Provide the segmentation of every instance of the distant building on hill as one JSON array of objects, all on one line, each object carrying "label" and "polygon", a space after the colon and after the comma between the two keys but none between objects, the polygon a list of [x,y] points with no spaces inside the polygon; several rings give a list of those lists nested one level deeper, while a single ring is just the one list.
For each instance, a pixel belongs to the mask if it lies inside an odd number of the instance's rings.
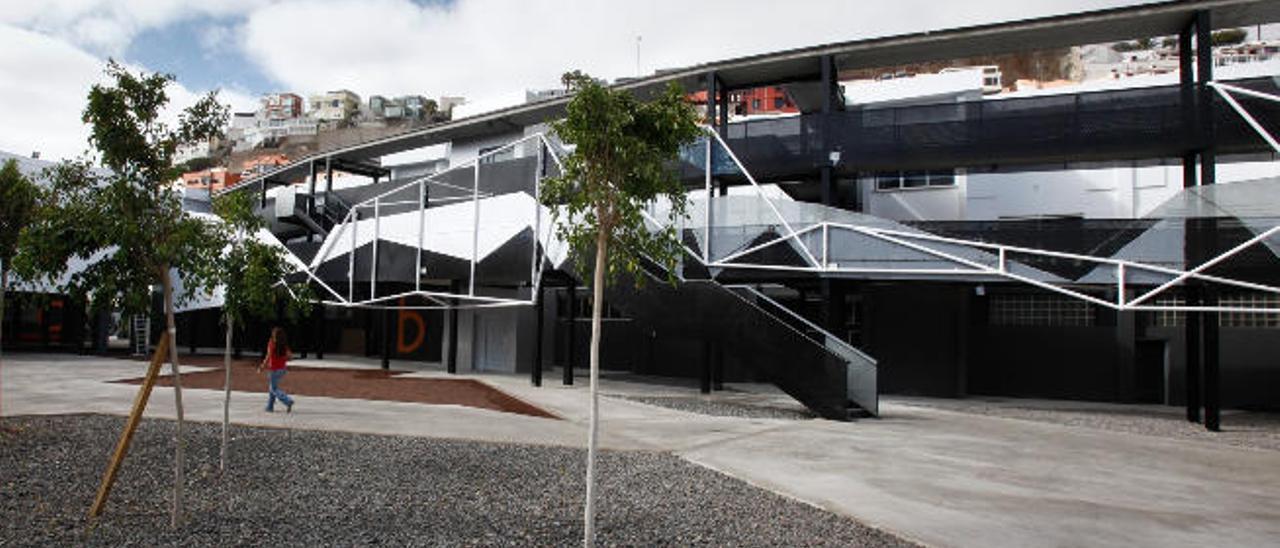
[{"label": "distant building on hill", "polygon": [[284,92],[268,94],[262,97],[262,118],[269,120],[281,120],[297,118],[303,115],[304,107],[304,101],[298,94]]},{"label": "distant building on hill", "polygon": [[353,92],[346,90],[336,90],[317,95],[313,95],[310,99],[310,116],[320,121],[339,123],[350,121],[359,110],[361,102],[359,96]]},{"label": "distant building on hill", "polygon": [[224,167],[215,167],[204,170],[186,173],[181,176],[182,183],[188,188],[204,189],[215,192],[234,186],[240,182],[241,174],[230,171]]}]

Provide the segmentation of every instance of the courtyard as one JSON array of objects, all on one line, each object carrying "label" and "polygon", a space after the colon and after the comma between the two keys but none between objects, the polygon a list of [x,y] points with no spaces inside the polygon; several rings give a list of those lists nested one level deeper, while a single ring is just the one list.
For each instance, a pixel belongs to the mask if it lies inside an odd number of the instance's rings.
[{"label": "courtyard", "polygon": [[[1188,547],[1212,542],[1263,547],[1280,538],[1280,421],[1261,413],[1226,414],[1222,434],[1199,434],[1194,425],[1182,425],[1174,408],[1017,400],[886,398],[882,418],[843,423],[813,418],[786,396],[759,385],[731,385],[707,397],[678,383],[611,374],[602,381],[601,543],[608,545],[843,545],[1028,546],[1157,544]],[[246,362],[235,373],[229,472],[217,471],[222,391],[217,360],[198,356],[184,368],[188,455],[188,520],[178,532],[167,528],[172,461],[172,392],[158,384],[105,516],[91,528],[83,517],[133,396],[144,362],[114,358],[27,354],[6,357],[3,370],[4,454],[1,460],[5,544],[240,544],[567,545],[578,541],[587,400],[584,384],[531,386],[525,376],[483,374],[449,375],[430,365],[393,361],[391,374],[361,359],[299,360],[283,386],[299,398],[293,413],[268,413]],[[406,391],[430,392],[429,380],[465,382],[469,390],[492,391],[529,412],[487,408],[479,402],[405,396]]]}]

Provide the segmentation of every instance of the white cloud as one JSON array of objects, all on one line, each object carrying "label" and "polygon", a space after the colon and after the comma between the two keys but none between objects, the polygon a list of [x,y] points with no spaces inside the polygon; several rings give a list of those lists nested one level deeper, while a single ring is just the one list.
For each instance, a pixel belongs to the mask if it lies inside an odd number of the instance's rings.
[{"label": "white cloud", "polygon": [[[81,120],[87,93],[93,84],[104,81],[105,60],[56,38],[40,33],[0,24],[0,55],[0,149],[23,156],[39,150],[44,158],[59,159],[74,157],[87,150],[89,130]],[[176,121],[176,113],[199,98],[200,93],[175,84],[169,88],[171,107],[168,113],[169,120]],[[237,91],[224,91],[220,97],[237,109],[255,109],[257,102],[255,98]]]},{"label": "white cloud", "polygon": [[576,68],[601,77],[634,76],[637,72],[636,37],[641,35],[640,71],[647,74],[658,68],[682,66],[786,48],[1132,4],[1137,0],[1042,0],[1034,2],[901,0],[893,3],[828,0],[781,4],[773,0],[642,0],[603,2],[596,0],[460,0],[446,7],[414,4],[408,0],[287,0],[251,12],[244,31],[246,56],[259,64],[263,72],[303,94],[344,87],[362,94],[420,93],[432,96],[461,94],[488,108],[521,99],[524,88],[556,87],[561,73]]},{"label": "white cloud", "polygon": [[139,32],[191,18],[238,16],[268,4],[271,0],[45,0],[8,2],[0,10],[0,22],[42,32],[68,41],[102,55],[119,56]]}]

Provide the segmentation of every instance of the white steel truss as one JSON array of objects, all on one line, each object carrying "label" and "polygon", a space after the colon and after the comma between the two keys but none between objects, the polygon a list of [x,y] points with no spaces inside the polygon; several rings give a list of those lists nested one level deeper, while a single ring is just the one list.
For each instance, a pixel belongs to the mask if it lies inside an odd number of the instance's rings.
[{"label": "white steel truss", "polygon": [[[868,274],[919,276],[967,276],[1019,282],[1119,311],[1183,311],[1250,313],[1280,313],[1280,308],[1261,308],[1230,306],[1191,306],[1180,304],[1149,304],[1152,299],[1172,287],[1194,280],[1271,293],[1280,294],[1280,287],[1211,275],[1204,272],[1250,247],[1280,234],[1280,226],[1274,226],[1197,266],[1186,270],[1128,260],[946,237],[920,232],[911,232],[827,221],[816,222],[797,229],[785,219],[771,199],[715,130],[705,127],[707,152],[707,225],[704,229],[704,249],[700,255],[685,245],[686,253],[712,269],[749,269],[785,272],[805,272],[819,275]],[[756,196],[766,202],[785,234],[716,259],[710,256],[711,222],[711,146],[712,141],[718,142],[755,191]],[[915,251],[954,265],[951,269],[881,267],[848,267],[829,261],[831,235],[842,231],[857,234],[894,246]],[[1011,254],[1017,254],[1078,261],[1115,268],[1115,281],[1111,284],[1053,283],[1015,272],[1009,267]],[[742,262],[742,258],[762,249],[778,245],[789,245],[801,253],[807,266]],[[1146,272],[1171,279],[1143,293],[1128,296],[1138,288],[1127,280],[1133,272]],[[992,254],[992,265],[941,248],[957,246]],[[1113,290],[1115,299],[1104,299],[1083,290],[1085,286]],[[802,236],[817,231],[821,233],[819,249],[811,249]],[[1250,122],[1271,144],[1276,141],[1255,122]],[[1279,98],[1251,90],[1242,90],[1252,95],[1263,95],[1276,102]],[[1215,83],[1215,89],[1237,91],[1241,89]],[[664,223],[648,214],[647,219],[659,227]],[[1252,119],[1241,109],[1242,116]]]},{"label": "white steel truss", "polygon": [[[873,274],[908,276],[971,277],[1018,282],[1119,311],[1187,311],[1247,313],[1280,313],[1280,308],[1151,304],[1152,300],[1172,287],[1194,280],[1280,295],[1280,287],[1211,275],[1204,272],[1250,247],[1280,234],[1280,226],[1273,227],[1191,269],[1185,270],[1136,261],[985,242],[829,221],[816,222],[797,228],[788,220],[720,135],[710,127],[704,127],[704,188],[707,198],[702,252],[683,246],[688,256],[713,269],[749,269],[784,272],[806,272],[818,275]],[[554,236],[550,222],[543,228],[540,201],[541,169],[535,170],[534,240],[530,272],[531,298],[525,299],[477,295],[475,286],[480,224],[480,200],[489,196],[480,190],[480,166],[485,160],[529,142],[538,142],[538,166],[547,154],[561,169],[563,164],[545,135],[540,133],[512,142],[451,170],[473,169],[475,174],[470,189],[436,180],[443,174],[430,175],[396,187],[354,205],[305,273],[331,296],[321,303],[341,307],[409,309],[481,308],[535,305],[544,267],[537,249],[540,243],[549,243]],[[427,185],[438,185],[470,192],[473,204],[470,279],[466,293],[423,290],[420,283],[426,227],[425,208],[419,208],[416,289],[392,295],[377,295],[377,244],[381,229],[378,219],[383,205],[402,205],[406,202],[383,202],[389,195],[417,186],[420,201],[426,194]],[[713,146],[717,144],[745,178],[786,233],[715,260],[712,255]],[[950,263],[954,268],[851,267],[831,261],[831,237],[842,232],[855,234]],[[1008,257],[1015,254],[1086,262],[1115,269],[1113,283],[1051,282],[1013,271]],[[370,299],[355,300],[355,254],[359,211],[372,209],[375,218],[370,276]],[[347,292],[345,296],[315,275],[319,265],[339,248],[340,235],[351,230]],[[1280,102],[1280,97],[1219,82],[1208,83],[1279,154],[1280,142],[1237,102],[1231,93]],[[743,262],[743,257],[778,244],[790,246],[801,254],[806,266]],[[1165,282],[1139,293],[1137,284],[1128,280],[1135,271],[1169,278]],[[989,262],[963,256],[947,249],[958,247],[989,254]],[[420,297],[434,304],[406,306],[395,302],[406,297]],[[812,250],[802,237],[817,231],[821,234],[817,248]],[[1084,290],[1088,287],[1114,293],[1115,299],[1103,298]],[[643,216],[658,229],[668,224],[646,211]],[[673,221],[682,229],[688,218]]]},{"label": "white steel truss", "polygon": [[[325,242],[309,265],[298,270],[323,289],[321,304],[351,308],[423,310],[437,309],[492,308],[532,305],[536,303],[543,272],[543,254],[539,252],[539,245],[548,246],[555,237],[551,224],[543,227],[540,194],[543,158],[549,156],[559,167],[563,167],[553,146],[543,133],[538,133],[512,142],[480,155],[475,159],[454,168],[398,185],[353,205]],[[487,160],[529,143],[536,143],[538,160],[533,181],[533,241],[530,251],[530,297],[526,299],[483,295],[476,292],[476,271],[479,260],[480,211],[482,199],[495,197],[481,190],[480,168]],[[471,242],[468,260],[470,276],[467,291],[460,293],[424,290],[421,283],[427,228],[427,189],[430,184],[471,193],[469,197],[444,199],[447,201],[471,200]],[[378,295],[378,257],[382,228],[383,207],[402,205],[417,203],[415,277],[413,290],[385,295]],[[372,259],[369,266],[369,299],[356,299],[356,252],[359,246],[361,212],[372,212],[373,232],[370,239]],[[345,294],[320,278],[316,272],[326,261],[344,253],[348,255],[347,285]],[[471,187],[462,187],[439,180],[444,174],[468,169],[474,172]],[[417,188],[418,202],[386,202],[391,196]],[[420,298],[430,304],[405,305],[397,302],[406,298]],[[340,244],[349,231],[348,247]]]}]

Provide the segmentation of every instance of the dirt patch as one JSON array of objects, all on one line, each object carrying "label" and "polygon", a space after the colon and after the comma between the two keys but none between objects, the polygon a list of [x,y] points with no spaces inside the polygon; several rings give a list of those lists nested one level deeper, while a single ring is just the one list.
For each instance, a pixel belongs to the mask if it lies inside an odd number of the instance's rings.
[{"label": "dirt patch", "polygon": [[[314,396],[445,405],[452,404],[545,418],[558,418],[548,412],[513,397],[482,382],[469,379],[442,379],[398,378],[408,371],[384,370],[361,370],[330,368],[299,367],[291,369],[281,382],[281,388],[292,396]],[[256,373],[257,360],[241,360],[232,363],[232,391],[266,393],[268,383],[266,373]],[[214,370],[182,374],[183,388],[212,389],[223,389],[224,371],[219,362]],[[172,386],[172,376],[163,376],[157,380],[157,386]],[[190,365],[213,366],[200,360],[185,361]],[[119,381],[130,384],[141,384],[142,378]]]}]

